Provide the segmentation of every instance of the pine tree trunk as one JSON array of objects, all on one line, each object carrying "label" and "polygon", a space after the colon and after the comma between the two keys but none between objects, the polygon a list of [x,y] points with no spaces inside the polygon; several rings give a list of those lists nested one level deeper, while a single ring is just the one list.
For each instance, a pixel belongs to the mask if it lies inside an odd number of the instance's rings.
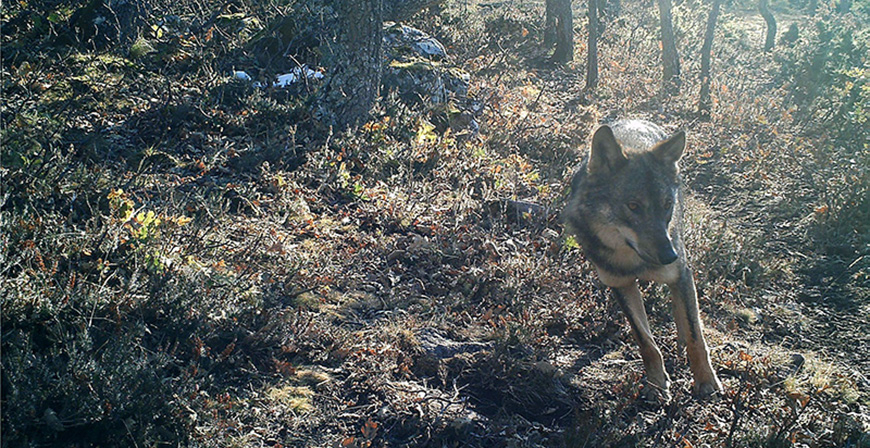
[{"label": "pine tree trunk", "polygon": [[766,38],[765,37],[764,51],[768,51],[772,50],[775,44],[776,26],[776,21],[774,16],[770,10],[768,0],[759,0],[759,10],[767,25]]},{"label": "pine tree trunk", "polygon": [[707,21],[704,42],[701,51],[701,71],[700,75],[701,81],[701,86],[699,102],[699,115],[702,119],[709,120],[711,114],[712,104],[710,91],[711,85],[711,78],[710,74],[711,66],[712,47],[715,33],[715,29],[719,13],[721,0],[713,0],[713,4]]},{"label": "pine tree trunk", "polygon": [[360,124],[367,120],[379,96],[382,71],[382,0],[335,0],[334,8],[337,13],[338,27],[335,44],[329,47],[333,51],[327,56],[331,74],[324,87],[320,103],[322,119],[326,124],[330,124],[341,130]]},{"label": "pine tree trunk", "polygon": [[544,47],[548,49],[553,47],[556,42],[556,37],[557,17],[555,4],[556,2],[552,0],[546,0],[545,5],[545,16],[544,39],[543,43]]},{"label": "pine tree trunk", "polygon": [[673,25],[671,0],[657,0],[659,8],[661,27],[662,57],[663,71],[663,85],[665,94],[674,94],[678,93],[681,85],[680,74],[680,65],[679,54],[676,47],[675,36]]},{"label": "pine tree trunk", "polygon": [[573,16],[571,8],[571,0],[546,0],[546,12],[547,12],[544,44],[549,48],[548,39],[552,40],[555,38],[556,49],[551,59],[556,62],[568,62],[573,60]]},{"label": "pine tree trunk", "polygon": [[586,86],[586,90],[593,90],[597,87],[598,81],[598,51],[597,47],[599,30],[598,22],[599,0],[588,0],[588,32]]}]

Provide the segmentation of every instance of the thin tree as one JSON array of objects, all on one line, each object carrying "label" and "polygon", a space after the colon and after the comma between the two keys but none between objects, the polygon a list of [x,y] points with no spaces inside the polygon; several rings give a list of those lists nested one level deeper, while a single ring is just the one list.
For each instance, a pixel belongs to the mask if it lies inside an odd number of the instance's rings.
[{"label": "thin tree", "polygon": [[556,47],[552,56],[552,60],[556,62],[568,62],[573,60],[573,14],[571,8],[571,0],[546,0],[546,10],[544,41],[544,45],[548,48],[555,44]]},{"label": "thin tree", "polygon": [[599,30],[598,19],[599,0],[588,0],[588,32],[586,86],[586,90],[593,90],[597,87],[599,74],[598,73],[598,51],[597,47]]},{"label": "thin tree", "polygon": [[767,25],[766,35],[764,47],[764,51],[768,51],[772,50],[775,44],[776,26],[776,21],[774,16],[770,9],[768,0],[759,0],[759,10]]},{"label": "thin tree", "polygon": [[673,94],[678,93],[681,84],[680,73],[680,61],[677,49],[672,17],[672,7],[671,0],[657,0],[660,15],[661,29],[662,54],[663,74],[663,86],[666,94]]},{"label": "thin tree", "polygon": [[710,91],[711,83],[711,78],[710,74],[712,49],[716,25],[720,8],[721,0],[713,0],[713,4],[709,14],[706,26],[705,36],[701,51],[701,63],[700,76],[701,86],[698,110],[699,116],[703,119],[710,119],[712,104]]}]

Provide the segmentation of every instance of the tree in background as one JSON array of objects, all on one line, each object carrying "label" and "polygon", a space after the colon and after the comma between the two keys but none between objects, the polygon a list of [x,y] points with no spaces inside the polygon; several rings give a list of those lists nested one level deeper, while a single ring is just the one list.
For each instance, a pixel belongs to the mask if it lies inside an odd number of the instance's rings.
[{"label": "tree in background", "polygon": [[775,44],[776,26],[776,21],[774,16],[769,8],[769,4],[768,0],[759,0],[759,10],[767,25],[766,35],[764,47],[764,51],[768,51],[772,50]]},{"label": "tree in background", "polygon": [[672,17],[672,5],[671,0],[657,0],[660,15],[661,29],[662,54],[663,74],[663,86],[665,94],[674,94],[678,92],[681,84],[680,75],[681,72],[679,54],[676,47],[675,36]]},{"label": "tree in background", "polygon": [[711,56],[715,30],[720,8],[721,0],[713,0],[713,4],[708,18],[703,45],[701,51],[701,65],[700,74],[701,86],[698,110],[699,116],[707,121],[710,117],[712,104],[710,92],[711,82],[710,70],[711,66]]},{"label": "tree in background", "polygon": [[573,60],[573,16],[571,8],[571,0],[546,0],[545,24],[544,43],[545,47],[550,48],[555,44],[556,47],[552,56],[553,62],[568,62]]},{"label": "tree in background", "polygon": [[593,90],[597,87],[598,79],[598,48],[597,50],[599,28],[598,23],[598,8],[599,10],[598,0],[588,0],[588,33],[587,56],[586,87],[587,90]]}]

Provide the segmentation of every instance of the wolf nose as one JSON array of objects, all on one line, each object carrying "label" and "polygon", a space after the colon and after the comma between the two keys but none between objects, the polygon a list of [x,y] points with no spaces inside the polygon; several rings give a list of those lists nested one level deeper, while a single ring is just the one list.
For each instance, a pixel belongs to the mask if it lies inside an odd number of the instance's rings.
[{"label": "wolf nose", "polygon": [[661,249],[658,254],[659,262],[663,265],[667,265],[672,263],[677,260],[678,256],[674,249],[670,244],[666,247]]}]

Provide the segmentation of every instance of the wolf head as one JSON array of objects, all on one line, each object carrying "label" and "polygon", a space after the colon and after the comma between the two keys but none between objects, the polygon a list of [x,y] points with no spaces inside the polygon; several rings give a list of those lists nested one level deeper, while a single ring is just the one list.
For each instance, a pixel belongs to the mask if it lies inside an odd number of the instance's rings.
[{"label": "wolf head", "polygon": [[677,163],[685,150],[686,134],[680,131],[668,137],[661,128],[651,123],[640,121],[617,122],[614,126],[603,125],[596,130],[592,139],[591,151],[584,170],[575,177],[572,195],[579,195],[579,200],[571,203],[578,209],[573,218],[587,221],[585,226],[605,246],[615,251],[627,245],[645,262],[654,265],[668,265],[677,260],[681,252],[678,231],[673,231],[671,222],[680,199],[679,194],[680,181]]}]

